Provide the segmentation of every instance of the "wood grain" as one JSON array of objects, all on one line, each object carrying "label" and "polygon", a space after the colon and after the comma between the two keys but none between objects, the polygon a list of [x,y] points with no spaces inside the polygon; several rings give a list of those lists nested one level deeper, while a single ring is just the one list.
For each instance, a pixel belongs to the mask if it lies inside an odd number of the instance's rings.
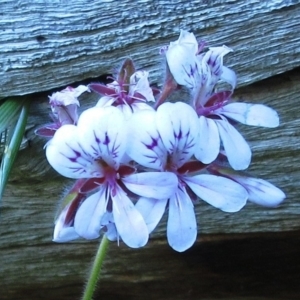
[{"label": "wood grain", "polygon": [[151,72],[151,79],[157,82],[161,77],[160,67],[164,57],[158,55],[159,48],[178,38],[180,29],[184,29],[194,32],[199,39],[206,40],[210,46],[226,45],[236,50],[226,58],[227,64],[235,69],[239,75],[240,86],[290,70],[300,65],[300,24],[298,20],[300,12],[300,4],[298,0],[255,1],[229,0],[216,1],[178,0],[154,2],[150,0],[131,1],[127,0],[117,2],[109,0],[103,1],[73,0],[69,1],[59,0],[52,1],[38,0],[27,2],[8,0],[0,0],[0,98],[12,95],[21,95],[43,91],[66,85],[89,78],[96,78],[103,73],[112,73],[124,57],[132,56],[138,67],[148,68]]}]

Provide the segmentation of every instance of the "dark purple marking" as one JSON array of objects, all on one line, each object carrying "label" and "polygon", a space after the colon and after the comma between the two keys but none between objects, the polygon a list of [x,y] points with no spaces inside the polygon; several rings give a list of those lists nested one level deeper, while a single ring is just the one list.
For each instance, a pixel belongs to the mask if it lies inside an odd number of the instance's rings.
[{"label": "dark purple marking", "polygon": [[100,185],[104,183],[105,179],[105,177],[101,177],[103,178],[91,178],[87,179],[85,183],[84,183],[80,189],[81,194],[82,193],[86,193],[90,192],[95,189],[99,187]]},{"label": "dark purple marking", "polygon": [[144,157],[148,158],[153,160],[148,162],[152,163],[155,163],[158,159],[158,157],[156,156],[152,156],[148,155],[150,156],[146,156]]},{"label": "dark purple marking", "polygon": [[158,146],[158,142],[159,138],[156,139],[152,137],[151,136],[152,142],[150,145],[144,144],[145,145],[147,149],[153,150],[154,148]]},{"label": "dark purple marking", "polygon": [[213,61],[210,55],[210,59],[209,57],[207,64],[213,66],[211,67],[215,67],[217,58],[217,55]]},{"label": "dark purple marking", "polygon": [[104,145],[108,145],[110,142],[110,140],[106,131],[105,135],[105,139],[103,143]]},{"label": "dark purple marking", "polygon": [[178,136],[174,131],[174,137],[179,140],[180,139],[181,139],[183,135],[182,134],[181,127],[178,134]]},{"label": "dark purple marking", "polygon": [[100,142],[101,142],[99,138],[96,136],[95,135],[95,140],[98,145]]},{"label": "dark purple marking", "polygon": [[217,109],[227,104],[232,94],[232,91],[228,90],[224,90],[226,91],[222,91],[212,94],[205,104],[205,107],[210,107],[210,109]]},{"label": "dark purple marking", "polygon": [[177,169],[178,173],[180,174],[184,174],[198,172],[201,170],[205,169],[208,165],[202,163],[202,162],[194,160],[187,161],[184,165]]},{"label": "dark purple marking", "polygon": [[118,150],[120,146],[119,143],[117,146],[116,143],[116,139],[113,144],[112,151],[111,151],[113,159],[114,158],[115,158],[119,156],[119,154]]},{"label": "dark purple marking", "polygon": [[111,88],[110,88],[105,85],[98,83],[92,83],[87,86],[93,91],[100,94],[101,95],[111,95],[115,94],[115,90]]},{"label": "dark purple marking", "polygon": [[73,162],[76,162],[79,157],[81,157],[81,153],[71,148],[75,155],[75,157],[68,157],[69,160]]},{"label": "dark purple marking", "polygon": [[74,199],[72,201],[66,214],[64,222],[64,226],[67,226],[72,227],[74,224],[74,219],[79,207],[86,198],[86,195],[84,195],[80,193],[78,193]]}]

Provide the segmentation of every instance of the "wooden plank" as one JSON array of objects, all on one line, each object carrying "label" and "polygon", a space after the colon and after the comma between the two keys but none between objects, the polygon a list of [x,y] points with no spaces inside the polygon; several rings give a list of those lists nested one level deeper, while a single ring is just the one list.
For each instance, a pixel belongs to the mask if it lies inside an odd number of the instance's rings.
[{"label": "wooden plank", "polygon": [[[300,243],[300,231],[292,233],[282,233],[256,234],[225,236],[203,236],[197,240],[196,245],[185,253],[177,253],[171,250],[164,242],[157,240],[151,243],[142,249],[130,249],[122,245],[111,244],[96,295],[93,300],[103,299],[134,300],[142,299],[149,300],[187,299],[222,300],[286,300],[299,299],[300,293],[299,281],[300,261],[299,257]],[[24,300],[49,299],[71,300],[80,298],[87,270],[98,245],[94,243],[70,245],[66,244],[54,246],[46,243],[37,247],[23,247],[21,252],[18,248],[8,249],[2,259],[10,259],[10,268],[2,271],[0,291],[2,300]],[[12,280],[18,278],[17,282]]]},{"label": "wooden plank", "polygon": [[[236,97],[246,101],[267,104],[277,109],[281,117],[281,126],[276,129],[240,128],[253,148],[253,164],[250,170],[256,176],[269,180],[284,190],[288,197],[286,201],[276,209],[263,208],[249,203],[242,211],[234,214],[223,213],[202,202],[195,207],[199,226],[199,238],[193,248],[185,254],[174,253],[167,244],[165,234],[166,225],[163,221],[145,249],[136,250],[113,246],[106,264],[103,286],[98,297],[109,296],[118,299],[139,299],[143,296],[147,299],[186,299],[190,294],[192,299],[197,299],[197,293],[208,299],[223,298],[244,300],[285,299],[284,295],[296,300],[300,292],[294,280],[294,274],[299,274],[299,240],[300,220],[299,183],[300,179],[299,160],[299,130],[300,121],[298,114],[300,69],[237,90]],[[66,244],[56,244],[51,242],[54,215],[58,200],[64,193],[65,188],[71,184],[72,180],[63,179],[52,170],[45,159],[43,147],[45,141],[33,136],[33,127],[27,136],[31,141],[28,147],[21,151],[4,197],[0,213],[0,255],[1,259],[0,276],[0,290],[2,299],[61,299],[73,299],[79,297],[87,268],[95,250],[96,242],[77,242]],[[37,95],[32,107],[29,123],[36,126],[48,121],[47,94]],[[229,239],[237,234],[245,238],[244,242],[218,243],[218,236],[213,244],[202,246],[201,238],[204,234],[208,238],[218,234]],[[91,105],[91,101],[95,100],[95,95],[88,95],[82,99],[82,109]],[[246,238],[251,233],[255,236],[259,233],[265,233],[257,239]],[[270,232],[279,232],[275,236]],[[217,288],[212,284],[217,281]]]},{"label": "wooden plank", "polygon": [[158,48],[177,39],[180,29],[192,30],[199,39],[207,40],[211,46],[226,44],[236,51],[228,56],[225,61],[238,72],[240,86],[295,68],[300,65],[300,24],[298,20],[300,13],[300,5],[298,0],[257,1],[229,0],[218,1],[178,0],[154,2],[150,0],[138,1],[123,0],[118,2],[109,0],[88,1],[84,0],[58,1],[33,0],[29,2],[0,0],[1,19],[0,24],[0,98],[11,95],[20,95],[47,90],[85,79],[113,72],[124,57],[131,56],[140,68],[148,68],[151,72],[152,81],[158,82],[162,75],[160,69],[163,58],[158,55]]}]

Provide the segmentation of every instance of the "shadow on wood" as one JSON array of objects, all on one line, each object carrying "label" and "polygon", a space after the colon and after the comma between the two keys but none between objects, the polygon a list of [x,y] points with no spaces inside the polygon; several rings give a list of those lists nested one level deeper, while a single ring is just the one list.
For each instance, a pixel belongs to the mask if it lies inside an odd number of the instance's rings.
[{"label": "shadow on wood", "polygon": [[[121,300],[154,299],[200,299],[211,300],[215,299],[242,300],[279,300],[300,299],[300,287],[299,283],[300,275],[300,232],[286,233],[278,233],[238,235],[226,236],[202,236],[190,250],[183,253],[176,253],[167,246],[164,241],[155,240],[143,249],[136,250],[114,244],[110,246],[99,287],[94,299],[117,299]],[[46,284],[33,284],[17,291],[1,287],[1,299],[27,300],[42,299],[79,299],[82,292],[83,282],[78,280],[71,282],[65,279],[60,286],[53,286],[51,281]],[[91,255],[91,251],[87,251],[87,255]]]}]

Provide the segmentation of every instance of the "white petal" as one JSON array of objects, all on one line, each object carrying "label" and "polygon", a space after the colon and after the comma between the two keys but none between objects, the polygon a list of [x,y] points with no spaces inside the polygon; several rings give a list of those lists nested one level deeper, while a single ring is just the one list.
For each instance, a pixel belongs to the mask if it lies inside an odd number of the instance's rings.
[{"label": "white petal", "polygon": [[216,78],[216,80],[220,78],[222,74],[223,68],[223,57],[228,53],[233,51],[232,49],[224,45],[220,47],[210,47],[208,52],[203,56],[203,60],[206,61],[210,68],[212,73]]},{"label": "white petal", "polygon": [[142,102],[134,102],[130,105],[129,105],[126,103],[116,106],[122,113],[124,116],[125,120],[129,120],[135,112],[137,112],[143,110],[147,110],[154,111],[154,109],[146,103]]},{"label": "white petal", "polygon": [[78,130],[76,126],[72,125],[64,125],[57,130],[53,138],[47,143],[46,148],[46,156],[50,164],[55,170],[61,174],[66,177],[73,178],[81,178],[100,177],[103,175],[102,171],[96,163],[95,165],[94,159],[85,152],[81,144],[78,140]]},{"label": "white petal", "polygon": [[167,235],[168,241],[171,247],[178,252],[182,252],[186,250],[191,247],[194,243],[196,239],[197,235],[197,225],[194,210],[193,204],[185,189],[178,188],[177,192],[169,200],[169,211],[167,227]]},{"label": "white petal", "polygon": [[52,105],[60,105],[65,106],[74,104],[78,106],[79,106],[79,102],[77,98],[78,97],[84,92],[89,90],[88,86],[81,85],[76,88],[68,87],[63,90],[59,92],[53,93],[49,98],[51,106]]},{"label": "white petal", "polygon": [[124,117],[120,110],[115,107],[110,106],[105,108],[99,107],[95,107],[85,110],[81,115],[78,121],[78,128],[79,140],[86,152],[96,159],[102,159],[111,166],[118,168],[119,163],[126,150],[127,145],[126,141],[127,133],[127,128]]},{"label": "white petal", "polygon": [[126,177],[122,178],[122,181],[129,190],[136,194],[140,196],[152,198],[161,199],[167,198],[171,196],[177,188],[178,182],[177,176],[173,173],[167,172],[145,172],[143,173],[133,174]]},{"label": "white petal", "polygon": [[249,201],[253,202],[259,205],[270,207],[275,207],[279,205],[287,196],[278,188],[269,182],[262,179],[236,175],[229,176],[242,185],[248,191],[249,197]]},{"label": "white petal", "polygon": [[216,159],[219,153],[220,149],[220,140],[218,127],[212,119],[204,117],[205,116],[200,116],[199,121],[200,126],[199,127],[199,138],[197,146],[195,152],[195,157],[202,162],[206,164],[210,163]]},{"label": "white petal", "polygon": [[150,101],[154,102],[155,100],[152,89],[151,88],[148,79],[148,74],[150,74],[146,71],[136,71],[130,78],[130,90],[129,94],[133,97],[135,93],[137,93],[141,95],[147,99],[144,101]]},{"label": "white petal", "polygon": [[98,101],[96,105],[96,107],[104,107],[111,106],[116,100],[116,98],[109,96],[105,96],[101,97]]},{"label": "white petal", "polygon": [[239,184],[229,179],[219,176],[204,174],[191,177],[185,177],[184,180],[192,190],[197,196],[211,205],[222,210],[226,212],[236,212],[240,210],[246,203],[248,196],[247,191]]},{"label": "white petal", "polygon": [[59,216],[55,223],[55,226],[53,236],[53,241],[56,242],[67,242],[72,240],[77,239],[80,237],[76,232],[73,226],[71,226],[65,225],[65,219],[69,209],[72,203],[69,203],[62,211]]},{"label": "white petal", "polygon": [[271,108],[261,104],[237,103],[231,103],[215,111],[230,118],[247,125],[266,127],[273,128],[279,126],[279,118],[277,112]]},{"label": "white petal", "polygon": [[193,91],[193,100],[192,102],[194,107],[197,109],[204,107],[207,102],[209,99],[213,91],[214,87],[216,83],[213,76],[212,77],[211,71],[208,65],[205,61],[201,60],[200,61],[201,56],[198,57],[199,61],[199,65],[201,70],[201,77],[198,81],[198,82]]},{"label": "white petal", "polygon": [[116,187],[116,195],[112,195],[113,203],[113,214],[116,227],[118,232],[124,243],[133,248],[138,248],[143,246],[147,243],[149,235],[147,227],[143,219],[141,214],[135,207],[124,191],[118,186]]},{"label": "white petal", "polygon": [[108,224],[106,225],[107,231],[106,230],[105,234],[108,239],[108,240],[113,241],[119,240],[118,239],[119,235],[118,234],[116,227],[114,223],[110,223],[112,224]]},{"label": "white petal", "polygon": [[230,84],[233,91],[235,88],[237,83],[237,79],[236,74],[233,70],[225,66],[223,66],[222,69],[221,80]]},{"label": "white petal", "polygon": [[133,111],[132,107],[125,102],[126,103],[116,106],[117,110],[118,108],[122,113],[123,115],[125,120],[129,120],[131,117],[133,113]]},{"label": "white petal", "polygon": [[52,239],[54,242],[61,243],[67,242],[80,238],[80,237],[75,230],[74,227],[64,227],[59,230],[55,227],[54,236],[53,234],[53,239]]},{"label": "white petal", "polygon": [[105,235],[110,241],[114,241],[118,240],[119,236],[115,225],[112,212],[106,212],[103,216],[101,220],[101,224],[106,227]]},{"label": "white petal", "polygon": [[154,110],[151,106],[146,103],[142,102],[136,102],[132,103],[131,107],[133,111],[133,113],[143,110],[149,110],[153,111]]},{"label": "white petal", "polygon": [[196,85],[197,79],[199,76],[199,72],[198,63],[196,58],[196,54],[198,50],[198,44],[195,36],[191,33],[182,30],[178,41],[171,42],[166,53],[166,57],[169,68],[174,78],[178,84],[186,86],[192,88]]},{"label": "white petal", "polygon": [[189,48],[192,53],[196,54],[198,50],[198,43],[196,38],[193,33],[191,33],[185,30],[181,30],[180,33],[179,39],[177,41],[169,43],[176,45],[176,44],[180,44],[184,45]]},{"label": "white petal", "polygon": [[167,154],[165,147],[162,142],[161,138],[155,124],[155,118],[156,112],[151,110],[145,110],[134,113],[129,121],[128,126],[128,137],[127,139],[128,143],[127,154],[134,160],[143,166],[155,169],[163,170],[166,164]]},{"label": "white petal", "polygon": [[100,231],[103,226],[101,223],[101,219],[106,211],[107,204],[106,193],[106,187],[102,186],[100,190],[86,199],[79,208],[76,214],[74,224],[75,229],[78,234],[83,237],[87,239],[94,239],[100,237]]},{"label": "white petal", "polygon": [[158,108],[156,116],[156,125],[163,142],[171,158],[171,164],[176,169],[180,167],[191,158],[194,153],[198,138],[198,134],[199,126],[197,114],[193,108],[187,104],[180,102],[172,103],[168,102],[163,104]]},{"label": "white petal", "polygon": [[138,201],[135,206],[139,212],[140,212],[143,217],[148,228],[149,234],[154,230],[161,219],[165,211],[168,199],[159,199],[161,200],[151,198],[147,198],[141,197]]},{"label": "white petal", "polygon": [[215,120],[218,127],[220,136],[229,162],[233,169],[237,170],[241,170],[246,169],[249,165],[251,161],[251,154],[252,156],[251,150],[248,144],[239,132],[226,120],[222,119],[223,120]]}]

